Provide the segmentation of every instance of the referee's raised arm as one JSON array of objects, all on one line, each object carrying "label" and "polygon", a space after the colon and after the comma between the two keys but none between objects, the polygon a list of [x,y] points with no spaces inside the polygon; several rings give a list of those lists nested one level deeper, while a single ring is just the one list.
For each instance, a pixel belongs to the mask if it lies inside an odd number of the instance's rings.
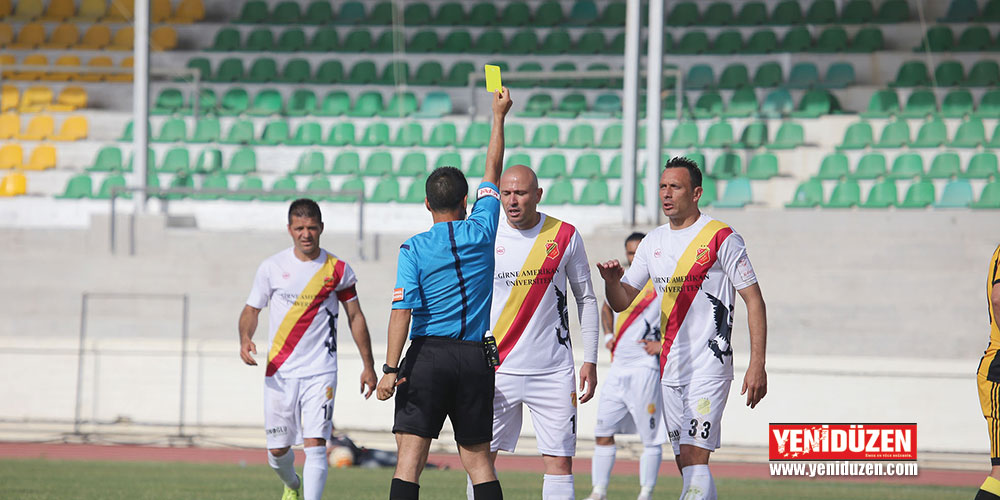
[{"label": "referee's raised arm", "polygon": [[494,93],[494,97],[492,101],[493,119],[490,141],[488,147],[486,160],[485,171],[482,181],[498,185],[500,175],[502,167],[504,152],[504,123],[506,114],[510,110],[512,103],[507,87],[503,87]]}]

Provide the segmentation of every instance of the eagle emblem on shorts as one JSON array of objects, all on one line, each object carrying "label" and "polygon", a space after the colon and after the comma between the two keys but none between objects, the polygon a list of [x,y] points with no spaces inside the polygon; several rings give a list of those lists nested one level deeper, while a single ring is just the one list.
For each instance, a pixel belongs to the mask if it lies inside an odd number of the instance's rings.
[{"label": "eagle emblem on shorts", "polygon": [[557,340],[560,344],[568,348],[571,347],[569,328],[569,319],[567,307],[567,301],[566,294],[553,285],[556,296],[557,302],[556,306],[560,321],[555,328]]},{"label": "eagle emblem on shorts", "polygon": [[713,305],[717,334],[708,342],[708,346],[720,363],[725,363],[724,356],[732,356],[732,351],[730,343],[731,339],[732,323],[733,305],[727,307],[722,301],[706,292],[706,295]]}]

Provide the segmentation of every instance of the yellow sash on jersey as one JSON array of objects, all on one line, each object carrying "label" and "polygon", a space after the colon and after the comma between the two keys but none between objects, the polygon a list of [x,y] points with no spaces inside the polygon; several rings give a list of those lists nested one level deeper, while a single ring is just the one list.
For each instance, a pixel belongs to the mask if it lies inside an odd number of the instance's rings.
[{"label": "yellow sash on jersey", "polygon": [[497,342],[500,343],[509,330],[518,312],[522,308],[538,274],[550,253],[551,247],[547,248],[547,243],[553,241],[563,223],[558,219],[546,215],[541,229],[518,275],[494,328],[493,334]]},{"label": "yellow sash on jersey", "polygon": [[336,272],[338,268],[344,266],[339,260],[328,254],[326,262],[309,281],[286,314],[275,334],[268,356],[267,376],[273,375],[290,354],[308,327],[312,322],[320,305],[329,297],[338,283],[342,272]]}]

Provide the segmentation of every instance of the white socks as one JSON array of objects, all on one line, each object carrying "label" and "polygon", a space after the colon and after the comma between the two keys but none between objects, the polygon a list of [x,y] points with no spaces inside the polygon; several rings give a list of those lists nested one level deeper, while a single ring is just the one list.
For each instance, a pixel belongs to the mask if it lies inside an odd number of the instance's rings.
[{"label": "white socks", "polygon": [[273,456],[269,451],[267,452],[269,465],[274,469],[283,483],[288,487],[294,490],[298,489],[300,485],[300,481],[295,471],[294,464],[295,461],[294,450],[290,450],[280,457]]},{"label": "white socks", "polygon": [[641,493],[649,496],[656,484],[662,457],[662,450],[660,446],[645,446],[640,458],[639,467],[640,485],[642,489]]},{"label": "white socks", "polygon": [[592,461],[592,477],[593,493],[602,494],[606,494],[607,488],[615,461],[617,446],[613,444],[611,445],[595,445]]},{"label": "white socks", "polygon": [[553,475],[545,474],[543,477],[543,485],[542,496],[543,500],[575,500],[575,496],[573,479],[573,475]]},{"label": "white socks", "polygon": [[326,446],[304,447],[304,452],[306,457],[303,469],[303,494],[304,500],[320,500],[323,494],[329,467],[326,455]]},{"label": "white socks", "polygon": [[685,467],[682,469],[683,483],[682,494],[679,500],[717,500],[717,496],[714,481],[707,464],[699,464]]}]

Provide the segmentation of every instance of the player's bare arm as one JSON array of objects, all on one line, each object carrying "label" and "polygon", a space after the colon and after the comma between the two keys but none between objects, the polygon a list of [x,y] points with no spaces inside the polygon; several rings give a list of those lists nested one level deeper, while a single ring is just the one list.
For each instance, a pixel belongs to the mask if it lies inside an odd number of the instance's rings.
[{"label": "player's bare arm", "polygon": [[361,391],[367,400],[376,388],[377,378],[374,369],[374,364],[370,336],[365,317],[360,307],[360,303],[357,299],[342,303],[347,314],[352,336],[357,347],[363,363],[363,369],[361,375]]},{"label": "player's bare arm", "polygon": [[[391,367],[398,368],[403,349],[409,329],[411,318],[411,309],[392,309],[388,326],[386,364]],[[395,387],[405,382],[405,378],[397,380],[397,373],[389,373],[383,375],[377,386],[377,398],[384,401],[390,398],[395,391]]]},{"label": "player's bare arm", "polygon": [[595,393],[597,384],[597,370],[596,363],[584,362],[580,370],[580,385],[579,389],[581,394],[579,398],[580,403],[585,403],[592,399]]},{"label": "player's bare arm", "polygon": [[[613,334],[614,336],[614,313],[610,306],[605,302],[601,308],[601,319],[602,329],[605,334],[605,347],[610,350],[613,348],[614,343]],[[611,339],[607,336],[612,336]]]},{"label": "player's bare arm", "polygon": [[747,398],[746,405],[753,409],[767,393],[767,378],[765,368],[767,326],[766,319],[766,308],[759,285],[756,283],[748,287],[741,289],[739,293],[746,305],[750,340],[750,357],[749,366],[745,375],[741,395],[746,394]]},{"label": "player's bare arm", "polygon": [[503,87],[495,93],[492,101],[493,121],[490,140],[487,151],[485,171],[482,181],[498,185],[504,154],[504,125],[505,117],[512,105],[509,92],[507,87]]},{"label": "player's bare arm", "polygon": [[601,276],[605,283],[605,292],[607,300],[611,307],[616,312],[620,312],[626,309],[633,301],[640,291],[620,281],[624,274],[624,269],[618,260],[609,260],[609,261],[598,263],[597,267]]},{"label": "player's bare arm", "polygon": [[245,364],[253,366],[257,366],[257,362],[252,356],[257,354],[256,346],[252,340],[254,334],[257,326],[260,309],[245,305],[240,315],[238,327],[239,331],[240,345],[240,357]]}]

